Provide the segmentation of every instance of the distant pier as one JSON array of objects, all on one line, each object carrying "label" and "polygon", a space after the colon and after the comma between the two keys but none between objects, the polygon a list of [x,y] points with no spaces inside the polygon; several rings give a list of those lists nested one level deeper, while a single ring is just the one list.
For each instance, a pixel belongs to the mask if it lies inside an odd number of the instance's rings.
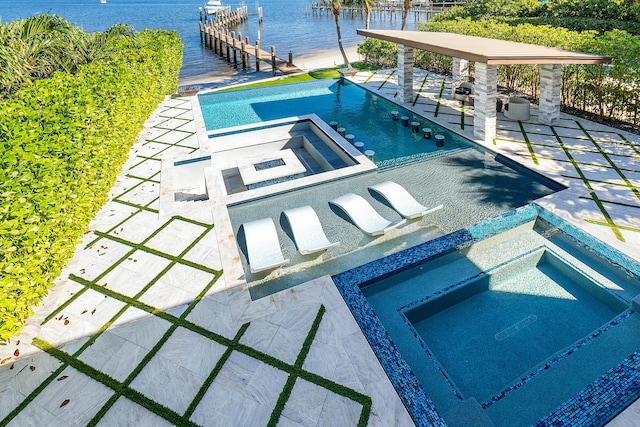
[{"label": "distant pier", "polygon": [[[276,46],[271,46],[269,51],[262,50],[259,38],[252,45],[248,36],[243,39],[241,32],[236,33],[230,29],[246,21],[250,15],[247,6],[243,6],[234,11],[220,11],[212,18],[201,12],[199,24],[201,43],[213,50],[217,55],[231,63],[239,65],[246,70],[251,69],[254,62],[256,71],[260,71],[262,61],[268,62],[271,67],[273,77],[278,71],[284,74],[289,74],[302,72],[302,70],[293,64],[293,57],[290,51],[286,60],[276,56]],[[262,7],[258,7],[257,13],[253,14],[258,16],[259,22],[262,22]]]},{"label": "distant pier", "polygon": [[[444,11],[450,7],[463,4],[465,0],[445,0],[441,1],[435,0],[413,0],[408,14],[413,14],[417,22],[424,14],[424,19],[429,19],[435,15]],[[378,2],[372,9],[371,13],[372,17],[381,20],[388,20],[393,21],[397,20],[397,15],[402,16],[403,9],[403,0],[388,0]],[[311,6],[307,5],[307,13],[320,14],[332,14],[331,7],[323,2],[314,2]],[[358,16],[366,16],[363,6],[350,6],[344,5],[340,8],[342,15],[355,17]]]}]

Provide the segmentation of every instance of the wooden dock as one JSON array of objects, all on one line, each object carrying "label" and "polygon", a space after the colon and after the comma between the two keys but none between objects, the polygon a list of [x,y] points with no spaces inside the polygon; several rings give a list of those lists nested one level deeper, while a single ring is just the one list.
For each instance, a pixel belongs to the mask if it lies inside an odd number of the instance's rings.
[{"label": "wooden dock", "polygon": [[[444,11],[450,7],[463,4],[465,0],[413,0],[408,14],[413,14],[417,21],[424,14],[425,19],[429,19],[435,15]],[[372,16],[377,17],[381,20],[386,19],[393,20],[397,20],[396,14],[402,15],[403,9],[403,0],[383,0],[375,4],[372,10]],[[345,16],[365,16],[365,12],[363,6],[341,6],[341,13]],[[331,14],[331,8],[325,2],[314,2],[310,8],[313,14]],[[307,12],[309,12],[309,7],[307,6]]]},{"label": "wooden dock", "polygon": [[303,71],[294,64],[291,52],[286,60],[276,56],[276,48],[271,45],[270,52],[262,49],[259,38],[252,45],[248,37],[243,39],[242,34],[228,30],[230,26],[238,25],[240,19],[246,19],[248,13],[245,18],[237,17],[229,17],[229,19],[217,19],[200,21],[200,38],[202,43],[228,62],[237,65],[241,65],[242,69],[249,70],[254,62],[256,71],[261,71],[262,62],[266,62],[271,67],[273,77],[279,72],[285,74],[301,73]]}]

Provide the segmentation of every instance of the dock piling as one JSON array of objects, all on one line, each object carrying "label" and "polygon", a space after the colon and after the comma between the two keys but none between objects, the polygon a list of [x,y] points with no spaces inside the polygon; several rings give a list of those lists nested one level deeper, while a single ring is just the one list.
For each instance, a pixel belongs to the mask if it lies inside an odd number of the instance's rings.
[{"label": "dock piling", "polygon": [[277,68],[276,67],[276,48],[273,46],[271,46],[271,60],[272,72],[272,76],[275,77],[276,75]]},{"label": "dock piling", "polygon": [[[201,21],[199,21],[200,39],[202,44],[215,52],[220,58],[236,65],[240,62],[243,69],[251,70],[251,55],[255,56],[255,63],[256,71],[260,72],[261,60],[268,61],[271,55],[271,63],[272,75],[275,76],[279,71],[286,74],[302,71],[293,64],[293,53],[289,52],[287,61],[276,56],[276,47],[271,45],[271,52],[261,50],[260,31],[254,45],[250,44],[249,36],[244,38],[240,32],[231,31],[231,27],[245,21],[250,15],[246,6],[242,6],[233,12],[229,9],[217,13],[214,18],[205,13],[201,14]],[[257,15],[260,23],[263,18],[262,7],[259,7]],[[240,54],[240,60],[238,60],[237,54]]]},{"label": "dock piling", "polygon": [[260,72],[260,40],[258,39],[256,40],[255,49],[256,69],[256,71]]},{"label": "dock piling", "polygon": [[231,35],[233,41],[232,43],[233,59],[233,63],[236,64],[238,63],[236,52],[236,38],[234,30],[233,32],[232,30]]}]

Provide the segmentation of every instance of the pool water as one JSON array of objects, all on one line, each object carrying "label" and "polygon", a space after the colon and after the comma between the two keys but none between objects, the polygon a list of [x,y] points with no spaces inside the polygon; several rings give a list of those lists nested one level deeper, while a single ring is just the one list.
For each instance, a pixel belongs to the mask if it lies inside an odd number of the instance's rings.
[{"label": "pool water", "polygon": [[[607,292],[587,276],[564,261],[552,251],[543,247],[486,272],[464,280],[456,289],[444,295],[431,299],[423,304],[406,312],[406,317],[441,365],[442,373],[446,372],[458,393],[464,397],[474,397],[480,402],[489,400],[526,371],[544,361],[551,355],[577,341],[624,311],[628,306]],[[424,266],[407,279],[406,286],[419,287],[424,279]],[[457,263],[451,262],[448,268],[456,268]]]},{"label": "pool water", "polygon": [[[336,122],[355,138],[353,142],[364,142],[362,151],[371,150],[375,151],[374,162],[380,166],[392,165],[469,147],[471,143],[464,138],[439,126],[428,120],[417,116],[405,109],[346,80],[325,79],[316,82],[291,84],[265,88],[241,90],[231,92],[204,94],[198,96],[206,127],[208,131],[284,118],[309,114],[316,114],[327,123]],[[419,121],[419,132],[414,132],[411,126],[403,126],[400,120],[393,121],[391,113],[394,110],[399,112],[399,116],[408,116],[410,121]],[[436,147],[435,134],[445,135],[445,147]],[[425,126],[431,128],[434,136],[430,139],[424,139],[422,130]]]},{"label": "pool water", "polygon": [[[616,413],[606,414],[610,403],[601,396],[611,395],[600,383],[607,384],[609,372],[640,349],[640,317],[636,313],[634,300],[640,292],[640,264],[579,232],[554,215],[530,204],[520,209],[337,275],[334,280],[396,388],[418,424],[425,419],[463,424],[472,420],[484,420],[485,425],[506,426],[555,425],[546,416],[563,403],[577,401],[586,413],[563,416],[610,419]],[[584,400],[581,393],[598,380],[596,400]],[[638,391],[620,391],[617,385],[612,387],[632,400],[638,397]],[[411,389],[413,375],[420,386]],[[601,425],[599,420],[588,425]]]},{"label": "pool water", "polygon": [[[228,210],[233,229],[237,233],[243,223],[271,216],[276,225],[281,248],[285,257],[291,260],[290,264],[267,275],[252,275],[248,268],[245,254],[241,249],[240,254],[253,297],[261,297],[326,274],[334,274],[395,252],[502,214],[553,192],[546,181],[540,181],[522,169],[514,169],[479,150],[470,149],[393,168],[385,168],[343,179],[330,181],[304,188],[292,189],[284,193],[229,206]],[[393,181],[403,186],[423,205],[429,207],[443,204],[444,208],[419,220],[411,221],[383,238],[364,235],[359,229],[333,211],[328,202],[345,193],[355,193],[363,197],[384,217],[391,221],[400,219],[399,214],[376,198],[367,188],[383,181]],[[309,205],[316,211],[329,240],[342,242],[339,246],[332,248],[319,256],[301,255],[283,223],[283,210]],[[355,257],[357,264],[346,260]]]}]

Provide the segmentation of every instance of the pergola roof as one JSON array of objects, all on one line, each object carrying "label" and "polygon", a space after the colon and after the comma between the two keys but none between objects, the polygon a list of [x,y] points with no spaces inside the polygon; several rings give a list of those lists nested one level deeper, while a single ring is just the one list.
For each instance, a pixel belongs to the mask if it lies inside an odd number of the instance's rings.
[{"label": "pergola roof", "polygon": [[606,56],[569,51],[537,45],[450,33],[415,31],[383,30],[368,30],[358,29],[357,34],[367,37],[379,39],[427,51],[476,62],[485,63],[489,65],[512,64],[604,64],[611,63],[612,57]]}]

